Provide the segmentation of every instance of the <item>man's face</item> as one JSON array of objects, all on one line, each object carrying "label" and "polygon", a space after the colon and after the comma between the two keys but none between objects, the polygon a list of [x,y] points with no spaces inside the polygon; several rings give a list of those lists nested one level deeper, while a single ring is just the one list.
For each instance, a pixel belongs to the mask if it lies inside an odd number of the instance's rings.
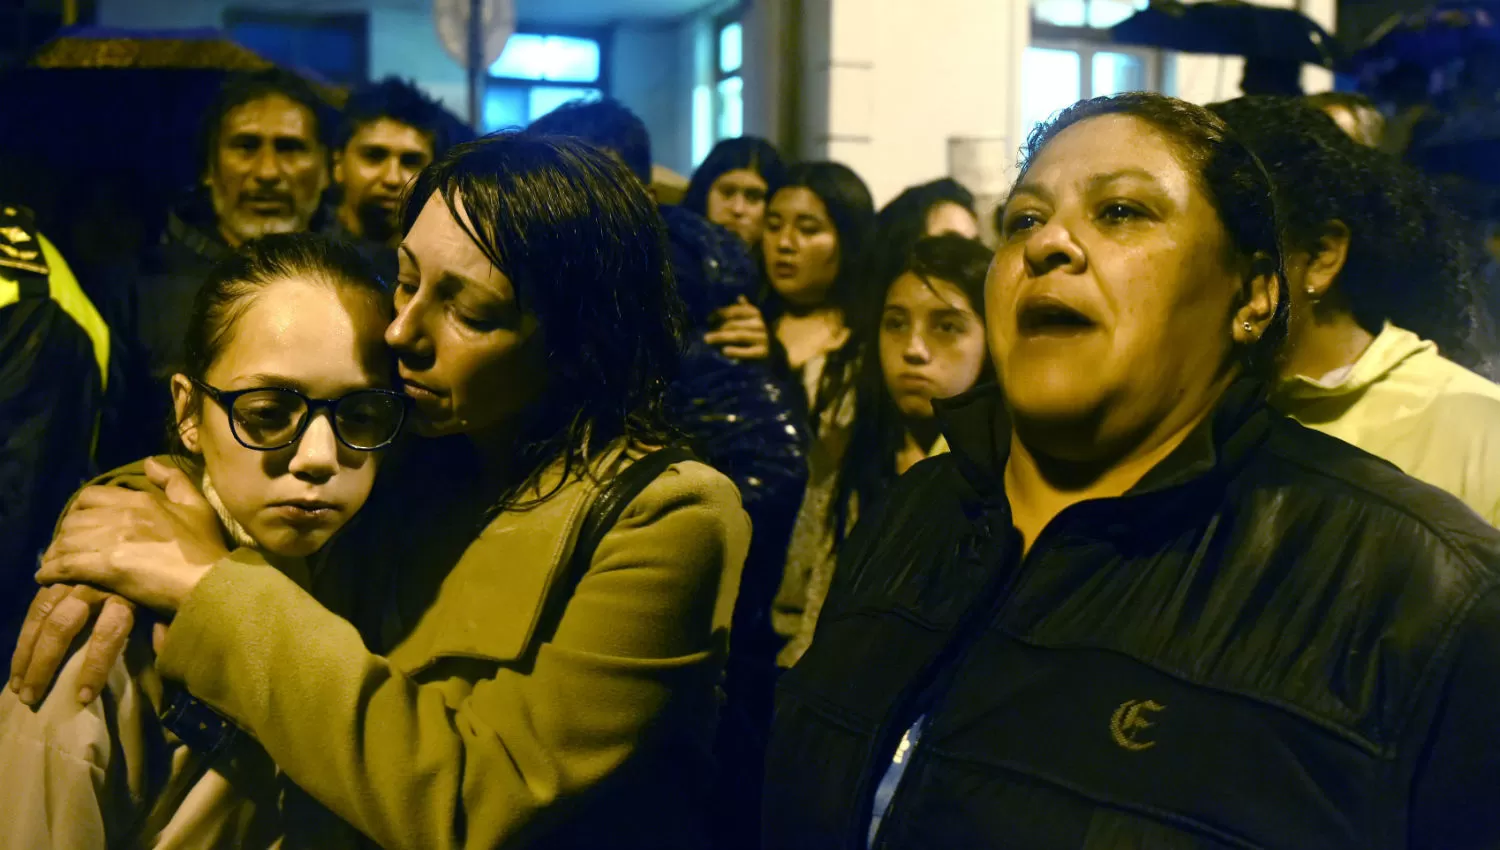
[{"label": "man's face", "polygon": [[343,150],[335,153],[334,180],[342,188],[342,199],[339,210],[340,219],[351,232],[365,239],[392,244],[399,243],[399,215],[404,191],[418,173],[434,159],[432,136],[409,125],[387,118],[381,118],[358,129]]},{"label": "man's face", "polygon": [[325,151],[316,136],[316,117],[305,107],[281,94],[272,94],[235,107],[224,116],[205,180],[210,190],[220,232],[232,247],[265,234],[306,231],[329,181]]}]

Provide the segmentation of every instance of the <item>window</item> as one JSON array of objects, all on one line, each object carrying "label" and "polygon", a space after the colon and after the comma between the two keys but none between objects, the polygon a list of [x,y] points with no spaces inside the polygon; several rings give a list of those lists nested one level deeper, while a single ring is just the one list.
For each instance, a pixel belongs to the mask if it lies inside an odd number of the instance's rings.
[{"label": "window", "polygon": [[1032,42],[1023,57],[1022,78],[1022,129],[1028,137],[1036,125],[1078,100],[1136,90],[1163,91],[1163,64],[1158,51],[1111,43],[1107,30],[1148,5],[1146,0],[1033,0]]},{"label": "window", "polygon": [[232,39],[278,65],[300,71],[308,71],[325,81],[339,85],[357,85],[368,80],[369,32],[368,16],[363,13],[341,14],[307,14],[232,8],[224,11],[224,25]]},{"label": "window", "polygon": [[714,136],[716,140],[743,136],[743,32],[741,23],[737,19],[721,21],[717,29],[714,104]]},{"label": "window", "polygon": [[501,55],[490,67],[483,109],[483,123],[486,131],[523,127],[565,103],[576,99],[600,97],[603,87],[603,58],[600,39],[572,35],[516,33],[509,38]]}]

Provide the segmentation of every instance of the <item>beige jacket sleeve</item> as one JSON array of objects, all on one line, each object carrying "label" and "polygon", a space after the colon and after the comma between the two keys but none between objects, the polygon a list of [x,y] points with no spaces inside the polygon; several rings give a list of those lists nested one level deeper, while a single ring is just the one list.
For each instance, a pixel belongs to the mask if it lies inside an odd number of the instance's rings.
[{"label": "beige jacket sleeve", "polygon": [[599,545],[593,563],[567,606],[552,642],[540,646],[533,665],[502,665],[474,681],[406,676],[384,658],[367,652],[353,626],[326,610],[285,577],[240,552],[212,568],[173,622],[159,668],[252,733],[291,780],[385,848],[502,848],[551,804],[597,784],[623,763],[652,722],[662,717],[681,691],[717,678],[750,529],[732,483],[704,466],[675,466],[635,499]]}]

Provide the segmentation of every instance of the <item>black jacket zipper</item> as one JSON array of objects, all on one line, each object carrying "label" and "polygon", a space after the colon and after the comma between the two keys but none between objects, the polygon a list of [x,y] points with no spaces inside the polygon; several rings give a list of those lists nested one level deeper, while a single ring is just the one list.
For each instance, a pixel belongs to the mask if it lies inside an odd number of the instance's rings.
[{"label": "black jacket zipper", "polygon": [[[903,727],[898,719],[911,716],[915,704],[934,687],[927,716],[935,719],[951,683],[940,683],[944,673],[951,672],[955,675],[1001,600],[1007,596],[1024,570],[1029,557],[1014,557],[1015,568],[997,570],[976,600],[965,610],[952,637],[883,721],[876,752],[880,757],[873,770],[866,770],[856,797],[862,813],[856,832],[856,850],[869,848],[868,832],[873,813],[872,777],[883,776],[890,766],[890,757],[910,723]],[[896,788],[874,844],[877,849],[888,847],[888,838],[900,809],[901,791],[906,779],[916,773],[923,751],[919,743],[910,755],[912,759]],[[1007,555],[1017,555],[1022,545],[1006,510],[1006,528],[1002,531],[1008,542]],[[1039,537],[1037,543],[1048,537],[1050,526]],[[994,530],[987,528],[984,533],[992,539]],[[1034,543],[1032,553],[1038,549]]]}]

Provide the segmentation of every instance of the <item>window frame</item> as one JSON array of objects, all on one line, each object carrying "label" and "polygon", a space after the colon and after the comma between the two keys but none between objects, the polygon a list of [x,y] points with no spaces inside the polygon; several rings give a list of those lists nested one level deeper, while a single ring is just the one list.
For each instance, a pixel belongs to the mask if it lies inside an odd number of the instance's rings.
[{"label": "window frame", "polygon": [[[724,104],[719,92],[721,84],[728,79],[737,78],[741,81],[741,113],[740,120],[742,135],[744,121],[743,96],[744,74],[746,59],[744,51],[744,8],[740,4],[712,18],[712,53],[713,73],[711,126],[713,139],[716,143],[730,137],[720,136],[720,127]],[[739,65],[732,71],[724,72],[722,60],[722,37],[726,27],[736,24],[740,26],[741,38],[741,51]]]},{"label": "window frame", "polygon": [[530,86],[569,88],[591,87],[609,93],[611,46],[608,30],[582,27],[556,27],[534,24],[523,21],[518,23],[512,35],[525,35],[543,37],[560,37],[587,40],[595,43],[599,51],[599,74],[593,82],[575,81],[556,81],[494,75],[486,68],[487,80],[524,84]]},{"label": "window frame", "polygon": [[496,88],[524,88],[528,99],[533,88],[565,89],[593,89],[605,96],[610,96],[610,62],[612,51],[609,30],[601,28],[575,27],[555,27],[522,20],[518,22],[512,35],[526,35],[542,37],[561,37],[587,40],[596,44],[599,52],[599,72],[594,81],[558,81],[494,75],[487,66],[485,70],[485,94]]},{"label": "window frame", "polygon": [[238,25],[261,25],[294,27],[321,24],[354,35],[356,80],[352,81],[330,80],[331,85],[346,86],[370,82],[371,62],[371,21],[369,12],[362,10],[323,12],[319,11],[298,11],[294,9],[267,9],[230,4],[223,9],[220,16],[220,25],[226,36],[233,38],[233,30]]},{"label": "window frame", "polygon": [[1161,50],[1117,43],[1109,39],[1107,30],[1084,27],[1062,27],[1033,21],[1032,34],[1028,47],[1075,52],[1079,56],[1081,89],[1080,101],[1094,97],[1093,60],[1095,55],[1101,53],[1132,55],[1142,59],[1145,70],[1146,91],[1162,92],[1168,76],[1166,72],[1166,58]]}]

